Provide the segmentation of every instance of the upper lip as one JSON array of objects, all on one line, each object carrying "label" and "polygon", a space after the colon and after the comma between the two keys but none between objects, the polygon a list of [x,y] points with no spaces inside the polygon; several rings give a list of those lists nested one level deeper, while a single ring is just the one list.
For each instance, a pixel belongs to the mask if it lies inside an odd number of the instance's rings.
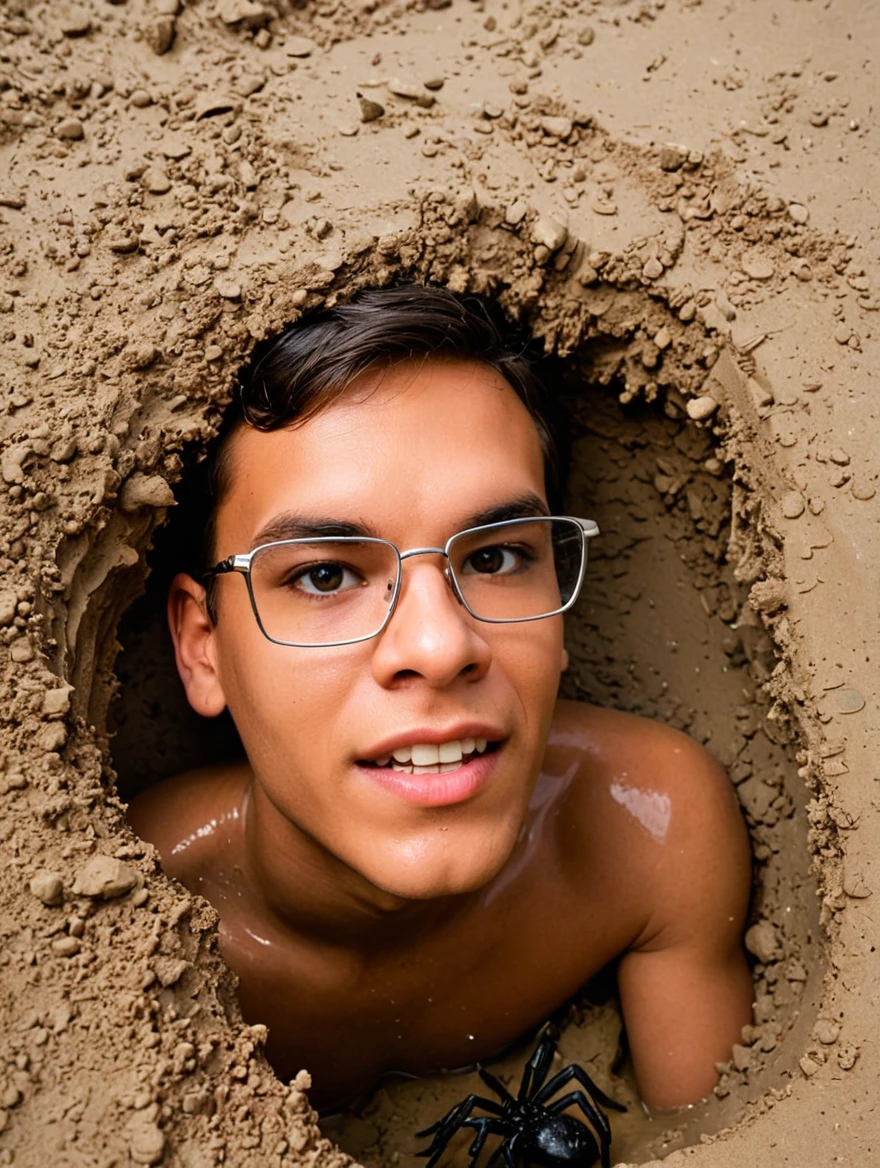
[{"label": "upper lip", "polygon": [[483,738],[490,742],[498,741],[506,737],[505,733],[496,725],[487,722],[467,721],[442,728],[432,727],[415,728],[390,735],[359,755],[358,759],[369,760],[392,754],[396,748],[418,744],[433,744],[438,745],[445,742],[458,741],[469,738]]}]

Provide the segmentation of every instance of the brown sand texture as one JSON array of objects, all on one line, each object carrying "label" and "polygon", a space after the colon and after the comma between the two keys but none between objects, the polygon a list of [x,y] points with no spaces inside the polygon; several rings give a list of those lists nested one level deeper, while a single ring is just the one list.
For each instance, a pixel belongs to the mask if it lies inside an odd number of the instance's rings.
[{"label": "brown sand texture", "polygon": [[[0,919],[0,1166],[76,1168],[345,1165],[416,1165],[414,1134],[470,1089],[472,1078],[384,1083],[372,1098],[319,1126],[307,1099],[308,1072],[281,1084],[264,1059],[265,1028],[243,1022],[218,948],[215,911],[163,876],[154,849],[134,837],[123,820],[124,799],[146,782],[210,758],[221,739],[191,724],[162,639],[156,546],[254,343],[311,308],[393,280],[425,280],[493,295],[560,359],[577,421],[570,510],[600,521],[587,587],[569,627],[567,692],[686,727],[730,769],[753,836],[755,887],[747,944],[754,961],[756,1010],[709,1100],[681,1115],[641,1118],[626,1064],[616,1057],[621,1023],[612,994],[593,991],[572,1006],[561,1048],[632,1108],[616,1130],[616,1161],[715,1168],[880,1164],[877,1027],[880,864],[878,805],[878,426],[871,372],[877,366],[878,162],[876,64],[880,8],[854,0],[271,0],[4,0],[0,5]],[[529,1044],[498,1069],[509,1082]]]}]

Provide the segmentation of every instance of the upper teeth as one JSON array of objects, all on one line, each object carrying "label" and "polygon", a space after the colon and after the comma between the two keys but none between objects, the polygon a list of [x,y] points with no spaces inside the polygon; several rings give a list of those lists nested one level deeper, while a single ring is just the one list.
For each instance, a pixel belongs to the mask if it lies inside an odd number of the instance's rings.
[{"label": "upper teeth", "polygon": [[399,763],[411,763],[416,766],[426,766],[444,763],[460,762],[464,755],[484,752],[487,746],[487,739],[466,738],[462,740],[453,740],[438,744],[416,744],[394,748],[393,757]]},{"label": "upper teeth", "polygon": [[461,764],[464,757],[476,753],[484,753],[489,742],[483,738],[466,738],[461,740],[452,740],[438,744],[422,744],[418,743],[395,748],[392,755],[384,755],[375,759],[375,765],[386,766],[390,763],[394,769],[417,773],[428,771],[436,772],[456,769]]}]

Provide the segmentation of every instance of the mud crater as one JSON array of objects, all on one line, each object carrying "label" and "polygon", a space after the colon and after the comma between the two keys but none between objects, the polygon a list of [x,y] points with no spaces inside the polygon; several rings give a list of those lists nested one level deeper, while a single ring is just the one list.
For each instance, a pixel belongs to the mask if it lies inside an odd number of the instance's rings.
[{"label": "mud crater", "polygon": [[[769,1091],[782,1095],[815,1019],[825,960],[807,833],[807,790],[797,772],[798,728],[768,682],[781,670],[771,624],[749,601],[749,587],[771,571],[778,551],[751,490],[751,473],[726,410],[698,423],[686,405],[709,381],[720,352],[695,330],[685,333],[675,316],[649,298],[601,285],[582,298],[579,337],[569,321],[544,335],[548,348],[563,351],[564,392],[572,414],[573,444],[568,493],[568,512],[597,519],[603,536],[593,544],[585,589],[566,626],[571,663],[561,694],[638,713],[688,731],[730,770],[751,831],[755,866],[749,942],[756,985],[755,1025],[747,1029],[710,1100],[680,1118],[643,1119],[621,1041],[621,1019],[608,978],[600,979],[570,1006],[559,1058],[583,1062],[602,1085],[633,1106],[615,1127],[615,1156],[642,1161],[734,1123],[744,1106]],[[164,598],[186,516],[189,476],[185,468],[176,492],[184,505],[161,527],[123,520],[122,588],[107,575],[97,616],[83,617],[96,650],[92,710],[109,712],[95,730],[123,798],[172,773],[241,754],[239,739],[228,716],[208,723],[190,711],[176,673],[165,623]],[[364,1164],[408,1163],[417,1143],[410,1137],[477,1084],[469,1075],[413,1082],[388,1081],[348,1114],[325,1122],[323,1131]],[[660,385],[650,359],[650,346],[670,334],[676,341]],[[526,1044],[493,1068],[505,1082],[516,1079]],[[204,436],[180,446],[180,467],[193,464],[205,450]],[[541,317],[558,311],[551,297],[524,310],[541,332]],[[463,1140],[449,1162],[467,1164]],[[213,409],[202,430],[207,435],[217,423]],[[143,597],[130,604],[150,569]]]}]

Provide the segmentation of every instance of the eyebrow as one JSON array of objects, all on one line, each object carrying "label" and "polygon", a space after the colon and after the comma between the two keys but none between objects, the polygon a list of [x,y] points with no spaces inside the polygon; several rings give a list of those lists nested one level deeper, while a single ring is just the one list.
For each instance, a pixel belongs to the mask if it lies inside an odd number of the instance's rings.
[{"label": "eyebrow", "polygon": [[539,496],[531,491],[521,495],[471,514],[464,519],[459,530],[522,518],[548,517],[549,513],[547,506]]},{"label": "eyebrow", "polygon": [[311,517],[285,512],[274,517],[263,526],[252,539],[250,550],[266,543],[294,539],[331,537],[380,538],[374,529],[367,524],[352,522],[330,517]]},{"label": "eyebrow", "polygon": [[[383,538],[367,523],[350,521],[332,517],[311,517],[285,511],[271,519],[256,533],[251,542],[249,551],[266,543],[286,540],[334,537],[343,538]],[[522,518],[545,517],[549,515],[548,507],[539,496],[531,491],[527,493],[488,507],[464,517],[456,530],[461,531],[480,526]]]}]

